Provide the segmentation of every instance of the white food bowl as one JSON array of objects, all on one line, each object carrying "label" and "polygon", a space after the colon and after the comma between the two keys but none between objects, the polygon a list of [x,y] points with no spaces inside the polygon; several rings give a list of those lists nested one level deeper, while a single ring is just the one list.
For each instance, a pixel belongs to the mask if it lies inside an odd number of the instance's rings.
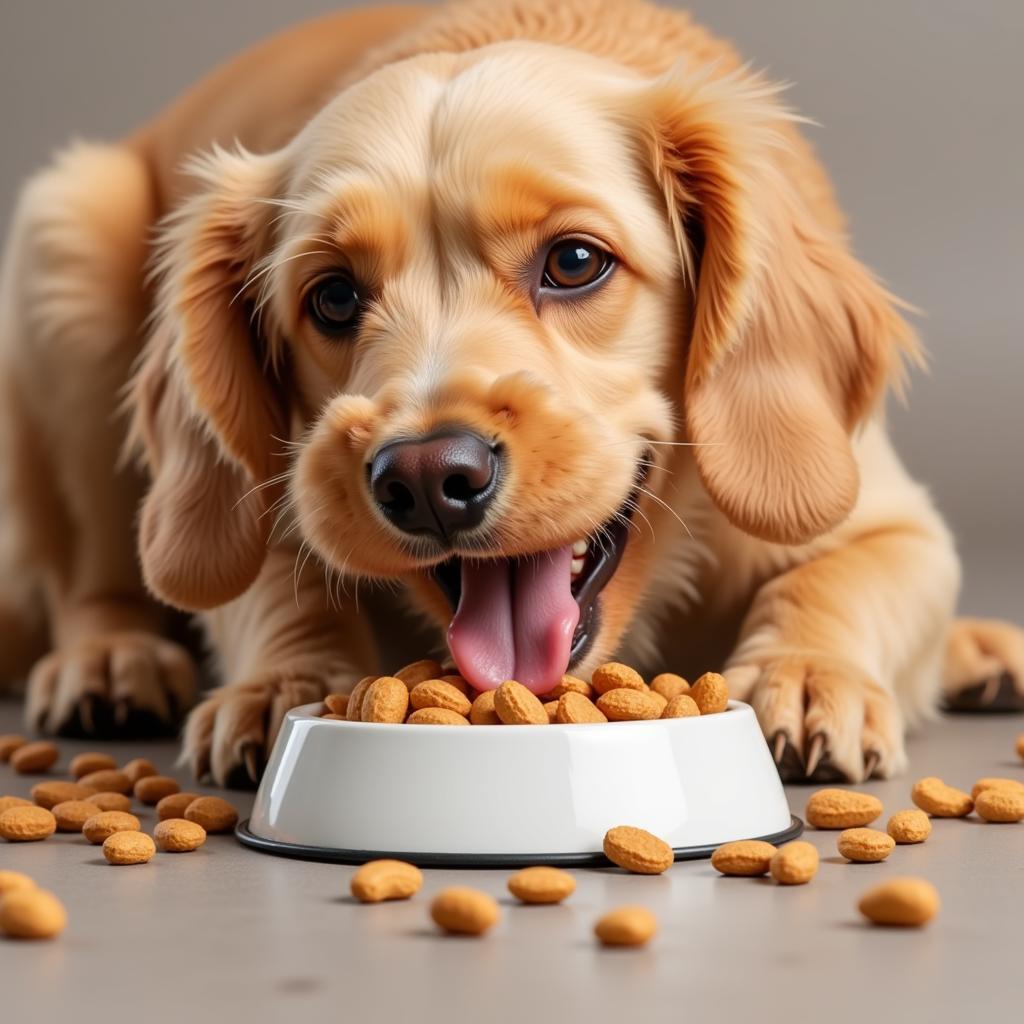
[{"label": "white food bowl", "polygon": [[566,865],[606,864],[601,845],[607,829],[622,824],[642,827],[670,842],[678,860],[707,856],[722,842],[756,837],[779,843],[798,836],[803,824],[792,816],[776,769],[751,707],[732,700],[726,713],[701,717],[608,724],[551,725],[540,727],[400,725],[367,724],[318,718],[320,704],[296,708],[287,714],[249,818],[235,832],[244,844],[281,855],[357,863],[385,855],[427,866],[507,866],[541,862]]}]

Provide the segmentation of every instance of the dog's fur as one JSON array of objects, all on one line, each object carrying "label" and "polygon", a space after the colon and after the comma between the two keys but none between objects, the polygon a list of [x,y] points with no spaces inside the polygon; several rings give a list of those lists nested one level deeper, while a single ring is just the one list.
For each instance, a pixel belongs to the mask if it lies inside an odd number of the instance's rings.
[{"label": "dog's fur", "polygon": [[[29,669],[28,720],[47,731],[96,728],[99,714],[175,716],[195,700],[192,662],[163,632],[164,612],[146,595],[201,614],[222,686],[190,713],[183,752],[194,770],[222,781],[257,770],[286,708],[347,686],[382,661],[351,592],[361,576],[394,580],[442,627],[451,615],[413,548],[375,513],[364,484],[367,456],[385,440],[456,421],[503,442],[510,466],[491,525],[491,555],[543,550],[586,534],[620,508],[644,451],[655,453],[622,565],[602,596],[602,630],[580,673],[615,655],[647,667],[726,668],[733,695],[751,700],[787,774],[856,779],[902,769],[904,724],[935,707],[943,674],[948,692],[1003,673],[1024,681],[1024,640],[1008,625],[951,622],[960,573],[949,531],[891,450],[882,415],[883,394],[919,349],[894,300],[851,254],[828,181],[773,87],[741,66],[733,50],[682,15],[634,0],[477,0],[440,9],[386,8],[341,14],[287,32],[220,69],[137,134],[117,145],[73,145],[26,185],[10,233],[0,294],[3,592],[0,596],[0,673],[13,678]],[[586,298],[534,303],[523,277],[552,237],[581,231],[603,242],[620,261],[607,283]],[[374,296],[357,341],[326,341],[301,313],[301,292],[319,272],[349,266]]]}]

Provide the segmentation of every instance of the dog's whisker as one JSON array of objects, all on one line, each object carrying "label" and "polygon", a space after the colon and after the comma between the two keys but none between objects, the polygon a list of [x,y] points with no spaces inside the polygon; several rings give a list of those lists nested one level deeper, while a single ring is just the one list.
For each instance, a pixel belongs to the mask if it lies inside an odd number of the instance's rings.
[{"label": "dog's whisker", "polygon": [[638,490],[649,497],[667,510],[679,523],[683,528],[692,541],[694,537],[690,529],[679,514],[665,501],[648,489],[641,485],[638,485]]}]

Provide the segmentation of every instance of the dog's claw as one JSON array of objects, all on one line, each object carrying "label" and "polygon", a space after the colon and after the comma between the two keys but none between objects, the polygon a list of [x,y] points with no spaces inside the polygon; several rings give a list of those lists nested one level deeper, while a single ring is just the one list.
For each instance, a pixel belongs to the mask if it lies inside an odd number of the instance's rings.
[{"label": "dog's claw", "polygon": [[777,732],[773,740],[773,757],[777,766],[781,765],[782,759],[785,753],[786,746],[788,741],[788,737],[783,731]]},{"label": "dog's claw", "polygon": [[821,733],[817,733],[811,739],[806,758],[805,765],[805,773],[808,778],[812,777],[820,762],[825,748],[825,736]]},{"label": "dog's claw", "polygon": [[262,770],[262,757],[259,749],[256,744],[249,744],[244,747],[242,754],[248,775],[254,785],[259,783]]},{"label": "dog's claw", "polygon": [[868,780],[872,778],[881,760],[881,754],[876,750],[869,750],[865,756],[864,779]]}]

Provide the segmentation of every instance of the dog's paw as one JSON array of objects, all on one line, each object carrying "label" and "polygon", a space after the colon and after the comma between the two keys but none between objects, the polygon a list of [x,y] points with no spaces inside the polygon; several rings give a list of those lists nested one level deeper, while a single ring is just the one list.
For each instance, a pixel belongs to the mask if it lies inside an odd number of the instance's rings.
[{"label": "dog's paw", "polygon": [[944,684],[945,705],[948,710],[962,712],[1024,712],[1024,630],[1010,624],[993,620],[959,619],[951,625],[947,638]]},{"label": "dog's paw", "polygon": [[30,728],[49,734],[76,736],[144,735],[172,731],[195,701],[197,690],[195,667],[191,658],[181,647],[154,634],[137,631],[102,633],[48,654],[37,662],[29,677],[25,717]]},{"label": "dog's paw", "polygon": [[902,719],[894,698],[859,668],[846,662],[810,653],[763,658],[756,664],[734,665],[725,672],[733,696],[752,703],[784,782],[860,782],[872,777],[887,778],[906,769]]},{"label": "dog's paw", "polygon": [[210,775],[217,785],[235,788],[251,788],[257,784],[286,712],[294,707],[319,701],[327,692],[327,685],[321,680],[270,675],[257,680],[225,686],[214,691],[192,711],[185,726],[180,763],[189,767],[198,780]]}]

